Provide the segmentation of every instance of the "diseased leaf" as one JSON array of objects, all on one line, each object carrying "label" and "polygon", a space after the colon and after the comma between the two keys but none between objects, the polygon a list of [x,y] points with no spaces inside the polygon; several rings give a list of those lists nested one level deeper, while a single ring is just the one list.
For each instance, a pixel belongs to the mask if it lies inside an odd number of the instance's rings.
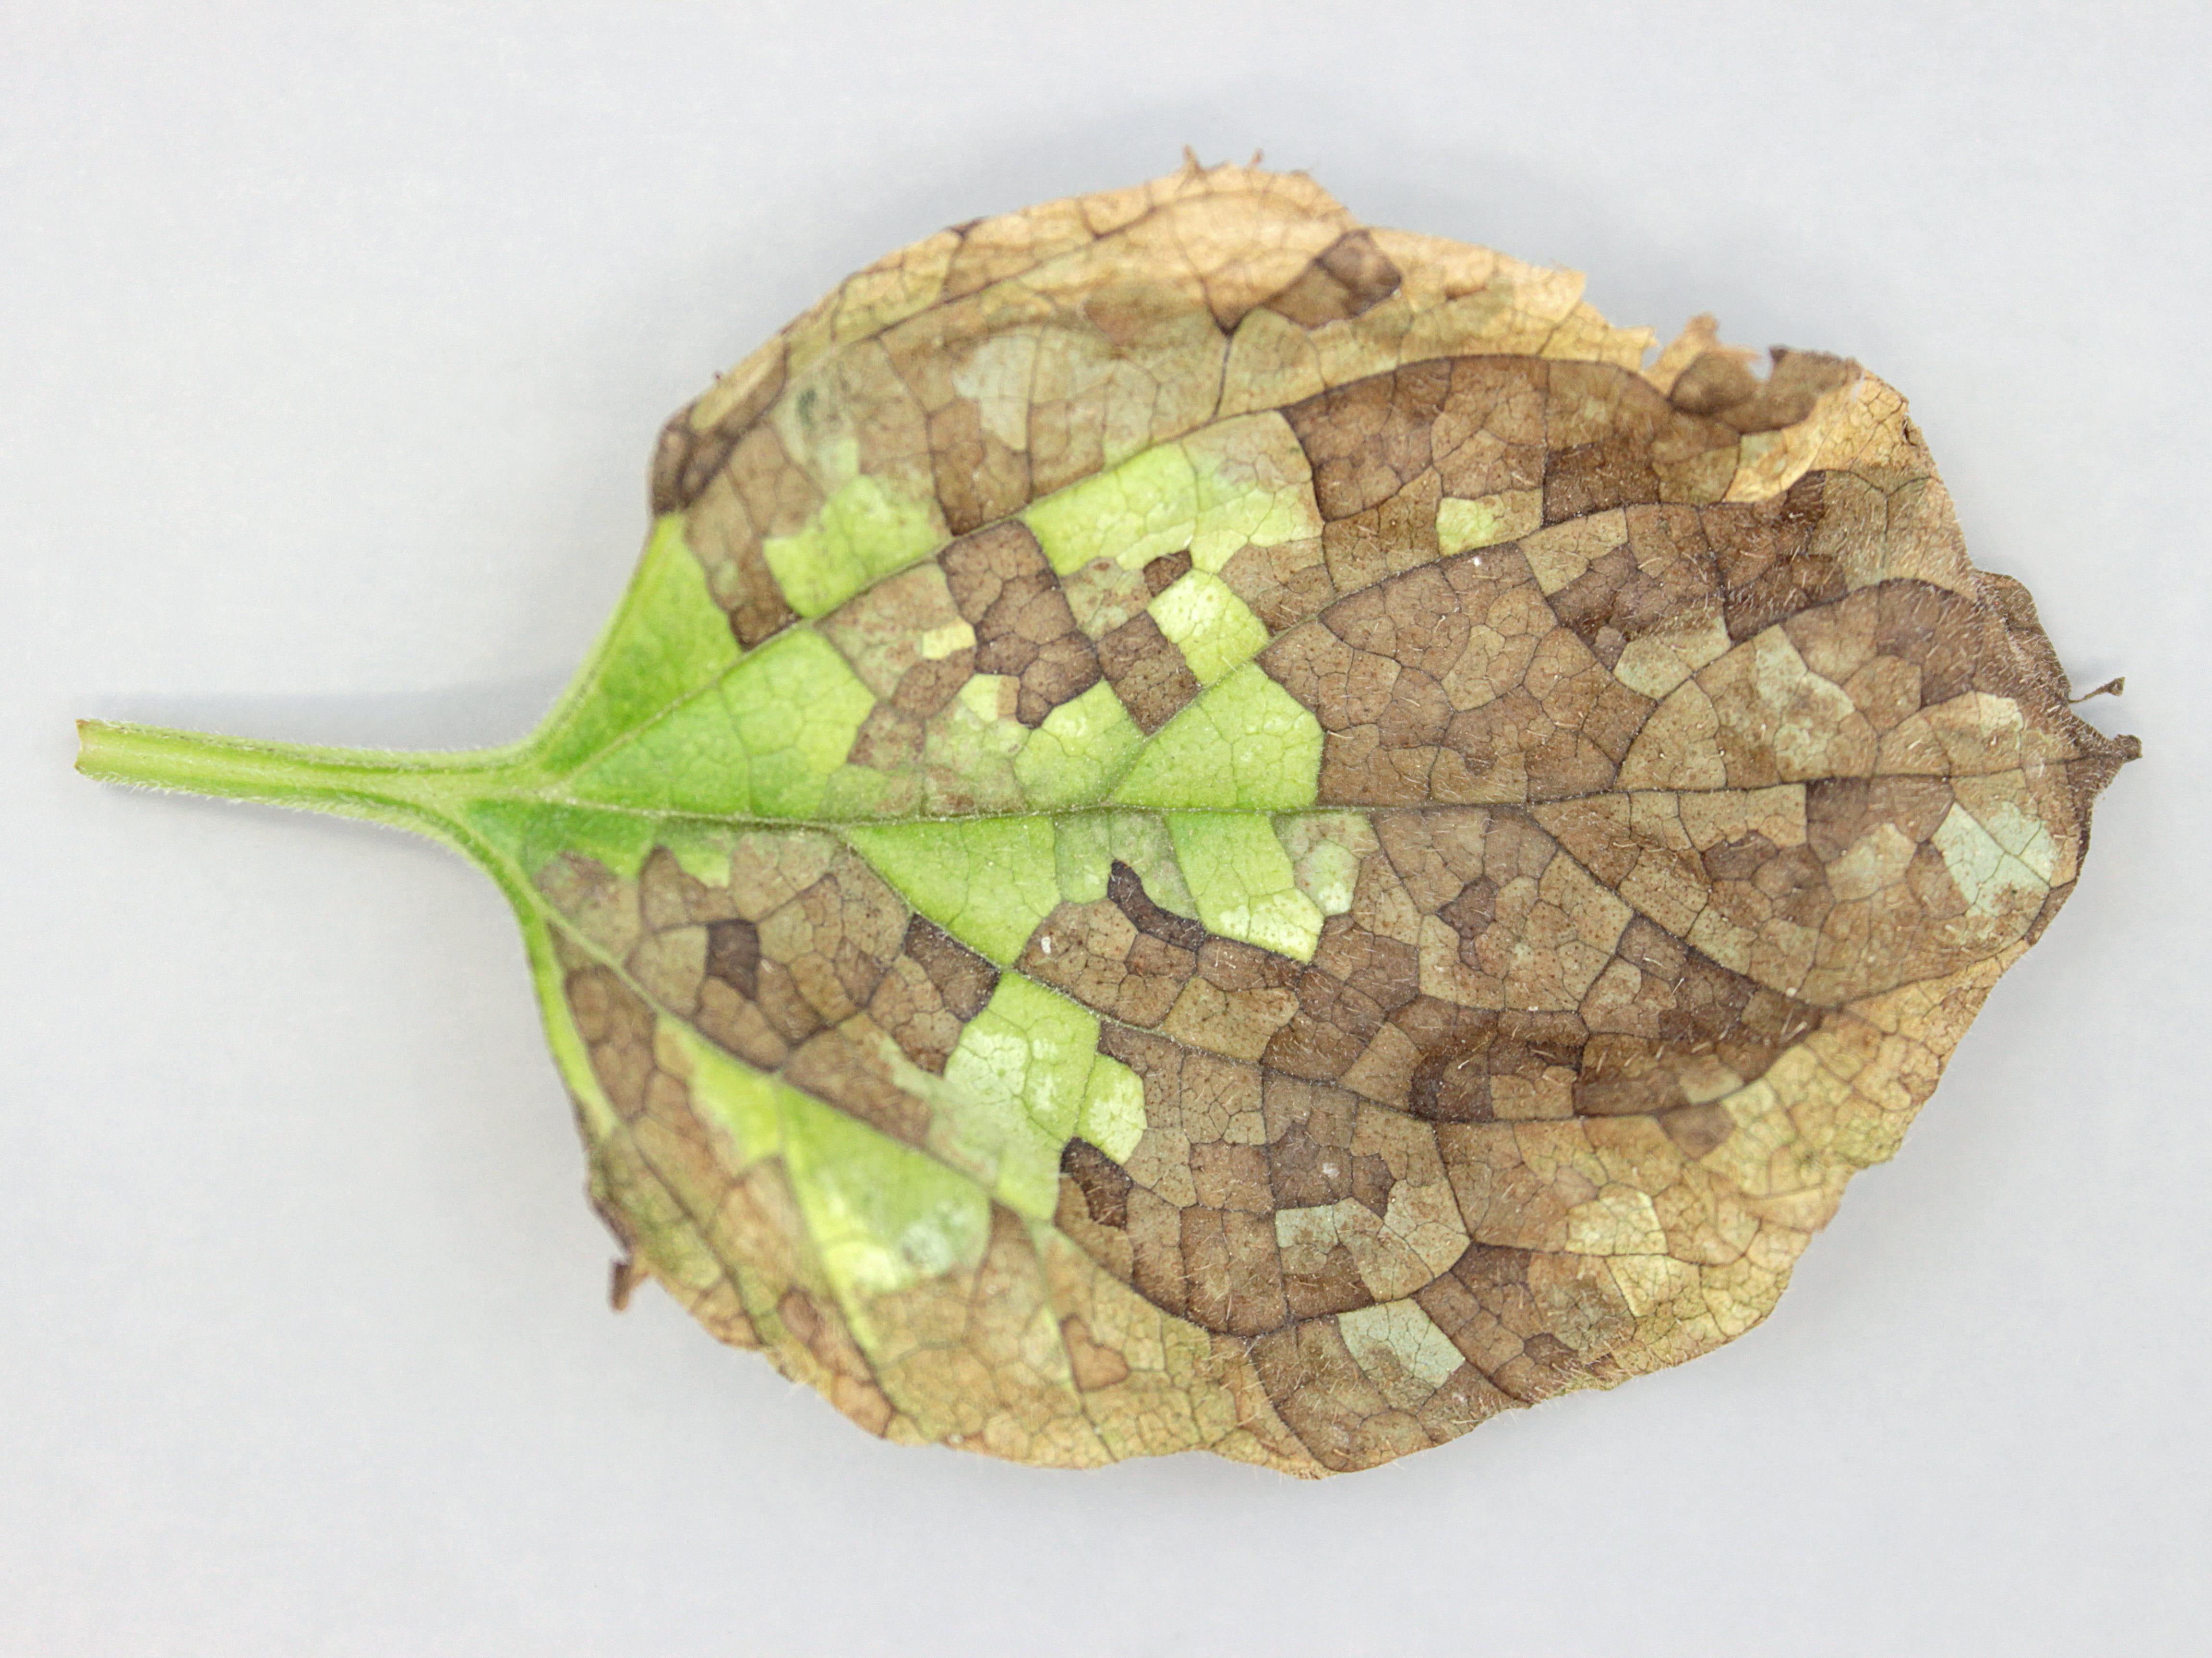
[{"label": "diseased leaf", "polygon": [[1580,302],[1580,279],[1447,241],[1360,226],[1303,176],[1191,166],[1167,180],[946,230],[854,276],[669,424],[651,474],[654,527],[631,592],[570,692],[530,740],[483,755],[350,753],[88,724],[82,767],[95,776],[342,812],[426,832],[475,857],[511,897],[590,1159],[592,1197],[629,1252],[617,1285],[653,1277],[725,1340],[757,1348],[875,1434],[1067,1466],[1198,1448],[1306,1475],[1367,1466],[1451,1438],[1496,1411],[1692,1358],[1758,1323],[1854,1171],[1889,1156],[1985,994],[2072,890],[2095,796],[2136,747],[2084,724],[2025,591],[1967,563],[1947,495],[1897,393],[1838,357],[1779,350],[1763,381],[1701,320],[1659,355]]}]

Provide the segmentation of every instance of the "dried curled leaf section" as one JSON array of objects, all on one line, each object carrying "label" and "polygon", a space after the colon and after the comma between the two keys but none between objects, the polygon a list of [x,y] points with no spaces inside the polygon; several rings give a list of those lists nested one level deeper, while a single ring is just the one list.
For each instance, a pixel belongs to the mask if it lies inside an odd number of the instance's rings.
[{"label": "dried curled leaf section", "polygon": [[593,1197],[633,1257],[726,1340],[759,1349],[873,1433],[1062,1466],[1201,1448],[1308,1476],[1367,1466],[1450,1439],[1494,1412],[1692,1358],[1760,1320],[1854,1172],[1889,1156],[1996,977],[2038,937],[2076,880],[2095,797],[2135,748],[2084,723],[2023,589],[1968,564],[1947,496],[1897,393],[1842,359],[1778,352],[1763,378],[1702,319],[1662,352],[1582,304],[1578,278],[1453,243],[1358,225],[1305,178],[1194,166],[1161,181],[951,229],[860,272],[670,423],[652,470],[656,532],[629,600],[568,698],[532,740],[456,779],[377,786],[495,870],[514,895],[592,1160]]}]

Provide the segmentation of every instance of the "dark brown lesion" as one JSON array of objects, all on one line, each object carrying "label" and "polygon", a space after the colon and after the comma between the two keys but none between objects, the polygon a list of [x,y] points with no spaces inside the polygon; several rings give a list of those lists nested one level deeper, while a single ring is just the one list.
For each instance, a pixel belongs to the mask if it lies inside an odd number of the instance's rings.
[{"label": "dark brown lesion", "polygon": [[1722,580],[1706,532],[1705,514],[1696,507],[1676,503],[1632,505],[1625,513],[1626,539],[1591,562],[1584,575],[1549,595],[1553,611],[1609,670],[1618,663],[1626,644],[1651,633],[1680,634],[1706,618],[1719,619],[1723,613]]},{"label": "dark brown lesion", "polygon": [[1376,245],[1368,230],[1348,232],[1324,250],[1291,283],[1265,303],[1267,308],[1307,329],[1359,316],[1396,293],[1403,282],[1401,271]]},{"label": "dark brown lesion", "polygon": [[743,395],[706,428],[694,424],[695,404],[687,405],[668,422],[659,436],[649,474],[649,501],[654,515],[690,508],[728,460],[737,443],[781,393],[786,382],[786,359],[781,349],[775,349],[773,358],[746,387]]},{"label": "dark brown lesion", "polygon": [[1668,396],[1674,407],[1687,415],[1710,419],[1742,435],[1778,430],[1797,424],[1811,414],[1820,397],[1856,378],[1860,371],[1856,363],[1825,353],[1776,348],[1771,354],[1770,373],[1763,381],[1752,372],[1741,351],[1717,346],[1700,353],[1674,381]]},{"label": "dark brown lesion", "polygon": [[1810,607],[1844,598],[1848,582],[1838,549],[1819,546],[1815,538],[1824,515],[1827,475],[1814,472],[1800,479],[1779,497],[1757,503],[1717,505],[1705,509],[1701,515],[1716,566],[1729,638],[1735,643]]},{"label": "dark brown lesion", "polygon": [[939,561],[959,613],[975,630],[974,672],[1016,677],[1021,682],[1016,716],[1024,726],[1039,726],[1052,710],[1095,685],[1100,675],[1098,651],[1078,626],[1066,593],[1035,538],[1024,526],[1009,521],[957,539],[940,554]]},{"label": "dark brown lesion", "polygon": [[1123,913],[1139,933],[1152,936],[1178,950],[1196,954],[1210,936],[1202,923],[1164,909],[1151,899],[1134,869],[1117,858],[1110,863],[1107,892],[1107,900]]},{"label": "dark brown lesion", "polygon": [[823,496],[812,479],[794,461],[774,428],[757,421],[738,437],[686,511],[685,539],[704,568],[713,595],[728,614],[732,633],[749,649],[797,620],[761,550],[764,539],[797,533],[823,504]]},{"label": "dark brown lesion", "polygon": [[[1535,1403],[1575,1388],[1620,1381],[1624,1374],[1607,1351],[1632,1339],[1636,1320],[1601,1261],[1542,1254],[1522,1249],[1474,1243],[1452,1268],[1414,1296],[1416,1302],[1492,1384],[1519,1403]],[[1563,1328],[1576,1335],[1571,1346],[1556,1332]]]},{"label": "dark brown lesion", "polygon": [[1433,478],[1440,491],[1469,498],[1538,486],[1542,478],[1544,444],[1541,399],[1549,366],[1535,359],[1438,359],[1405,366],[1328,391],[1283,410],[1311,466],[1316,503],[1325,523],[1350,520],[1379,507],[1424,477]]},{"label": "dark brown lesion", "polygon": [[1543,520],[1547,526],[1628,504],[1659,501],[1662,484],[1653,453],[1658,443],[1692,423],[1645,381],[1608,365],[1563,362],[1552,364],[1547,380],[1547,448],[1543,477]]},{"label": "dark brown lesion", "polygon": [[1073,1138],[1062,1149],[1060,1171],[1072,1179],[1081,1196],[1088,1217],[1097,1225],[1120,1229],[1127,1227],[1129,1192],[1133,1183],[1127,1173],[1097,1148],[1079,1138]]},{"label": "dark brown lesion", "polygon": [[1197,696],[1201,686],[1179,647],[1164,634],[1149,612],[1141,612],[1097,640],[1096,650],[1097,665],[1139,728],[1149,736]]},{"label": "dark brown lesion", "polygon": [[[899,1073],[900,1058],[939,1075],[963,1027],[989,1001],[998,971],[927,919],[911,912],[856,859],[792,900],[801,912],[781,930],[766,923],[761,979],[763,1013],[791,1048],[779,1069],[790,1083],[912,1145],[928,1142],[934,1109]],[[775,959],[780,930],[794,942],[787,961]],[[824,886],[838,882],[833,902],[825,902]]]},{"label": "dark brown lesion", "polygon": [[1144,564],[1139,573],[1148,595],[1156,597],[1192,569],[1191,553],[1186,550],[1155,558]]},{"label": "dark brown lesion", "polygon": [[1544,1083],[1557,1076],[1576,1076],[1583,1061],[1588,1032],[1578,1016],[1570,1012],[1468,1009],[1431,997],[1411,1005],[1401,1027],[1413,1039],[1420,1058],[1412,1070],[1405,1106],[1413,1116],[1432,1122],[1472,1123],[1498,1120],[1504,1085],[1517,1084],[1515,1094],[1521,1100],[1540,1096]]},{"label": "dark brown lesion", "polygon": [[741,918],[714,923],[708,927],[707,975],[748,999],[757,1000],[759,995],[760,942],[757,924]]},{"label": "dark brown lesion", "polygon": [[981,1011],[996,987],[1000,970],[918,913],[909,920],[899,955],[882,980],[867,1010],[876,1024],[889,1033],[909,1059],[926,1070],[940,1076],[964,1026]]}]

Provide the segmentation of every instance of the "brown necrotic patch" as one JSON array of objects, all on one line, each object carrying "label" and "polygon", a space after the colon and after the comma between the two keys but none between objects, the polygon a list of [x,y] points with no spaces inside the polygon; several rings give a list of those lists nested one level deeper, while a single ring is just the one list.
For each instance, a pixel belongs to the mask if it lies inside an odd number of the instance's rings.
[{"label": "brown necrotic patch", "polygon": [[891,963],[867,1009],[874,1022],[890,1035],[908,1058],[927,1070],[940,1075],[962,1029],[988,1003],[998,982],[998,969],[918,913],[909,919],[898,958]]},{"label": "brown necrotic patch", "polygon": [[1019,963],[1021,972],[1067,993],[1096,1010],[1126,1024],[1157,1028],[1168,1019],[1188,983],[1200,971],[1201,954],[1212,936],[1197,921],[1166,911],[1149,899],[1135,870],[1118,860],[1111,863],[1106,899],[1085,904],[1061,903],[1031,936]]},{"label": "brown necrotic patch", "polygon": [[1607,787],[1654,704],[1623,684],[1553,612],[1525,558],[1510,546],[1463,554],[1376,583],[1328,607],[1318,619],[1279,637],[1259,655],[1260,666],[1316,714],[1325,735],[1319,791],[1323,804],[1382,805],[1559,798]]},{"label": "brown necrotic patch", "polygon": [[[1830,756],[1871,770],[1882,753],[1954,754],[1945,711],[1978,693],[2060,720],[2063,693],[2031,612],[1905,581],[1846,594],[1838,487],[1819,472],[1764,503],[1662,500],[1771,411],[1777,394],[1705,363],[1665,399],[1614,369],[1509,360],[1422,364],[1338,389],[1290,412],[1311,460],[1327,528],[1289,588],[1243,569],[1287,625],[1260,661],[1323,725],[1322,801],[1382,807],[1348,911],[1329,917],[1308,964],[1220,938],[1152,901],[1133,869],[1114,863],[1103,899],[1060,905],[1030,940],[1018,966],[1102,1015],[1101,1050],[1139,1076],[1148,1126],[1125,1162],[1079,1139],[1063,1149],[1060,1230],[1153,1306],[1250,1349],[1275,1409],[1325,1466],[1352,1466],[1455,1433],[1489,1411],[1618,1379],[1634,1323],[1602,1257],[1567,1243],[1610,1210],[1601,1155],[1626,1160],[1663,1234],[1634,1247],[1726,1265],[1755,1230],[1699,1160],[1743,1166],[1725,1099],[1816,1038],[1847,1071],[1882,1040],[1839,1000],[1960,968],[2042,924],[2055,898],[2032,892],[1996,918],[1977,913],[1934,841],[1963,798],[1948,775],[1843,776],[1785,786],[1773,724],[1723,712],[1712,739],[1731,789],[1711,795],[1609,792],[1657,702],[1614,677],[1631,649],[1664,646],[1692,670],[1749,641],[1703,679],[1717,704],[1749,707],[1759,675],[1801,661],[1864,728]],[[586,869],[563,878],[602,936],[621,933],[630,972],[729,1047],[910,1144],[928,1142],[928,1108],[894,1078],[891,1052],[935,1073],[996,982],[996,970],[892,899],[828,867],[764,915],[743,917],[658,854],[635,924]],[[823,626],[882,699],[854,756],[866,765],[911,757],[921,726],[974,671],[1016,679],[1024,724],[1105,676],[1146,731],[1158,730],[1200,687],[1142,607],[1191,567],[1187,552],[1130,571],[1105,560],[1060,582],[1019,525],[996,525],[854,601]],[[1446,497],[1538,514],[1547,527],[1519,540],[1437,558],[1437,503]],[[653,1085],[634,1033],[585,990],[611,1088],[633,1111]],[[1403,1319],[1425,1318],[1462,1361],[1439,1381],[1435,1349],[1395,1348],[1360,1317]],[[918,618],[972,628],[975,643],[935,659],[899,655]],[[1978,809],[2040,811],[2025,783],[1976,783]],[[1831,382],[1807,371],[1785,392],[1802,401]]]},{"label": "brown necrotic patch", "polygon": [[1100,677],[1099,653],[1077,625],[1066,595],[1033,535],[1019,523],[1001,523],[956,540],[939,557],[953,601],[975,631],[975,672],[1015,677],[1021,683],[1016,716],[1024,726],[1039,726],[1054,708],[1088,690]]},{"label": "brown necrotic patch", "polygon": [[[1325,523],[1349,521],[1379,508],[1425,478],[1432,480],[1438,494],[1473,499],[1540,485],[1546,443],[1544,396],[1551,367],[1536,358],[1465,358],[1430,361],[1350,383],[1284,410],[1312,466],[1315,492]],[[1388,553],[1376,576],[1406,568],[1413,549]],[[1340,593],[1361,583],[1355,570],[1353,582],[1337,582]]]},{"label": "brown necrotic patch", "polygon": [[1739,641],[1810,607],[1844,598],[1847,588],[1838,547],[1818,546],[1816,535],[1825,512],[1826,474],[1814,472],[1803,477],[1777,498],[1759,503],[1707,507],[1700,517],[1711,551],[1730,639]]},{"label": "brown necrotic patch", "polygon": [[1072,1179],[1080,1193],[1089,1221],[1101,1227],[1126,1229],[1128,1217],[1128,1197],[1133,1183],[1127,1173],[1096,1147],[1079,1138],[1071,1139],[1061,1153],[1061,1172]]},{"label": "brown necrotic patch", "polygon": [[[1034,726],[1103,677],[1149,734],[1201,691],[1146,607],[1193,567],[1187,551],[1133,570],[1104,558],[1058,577],[1012,515],[1033,497],[1236,411],[1283,413],[1310,463],[1317,532],[1233,554],[1217,572],[1276,636],[1259,661],[1322,724],[1321,803],[1368,808],[1377,842],[1306,963],[1209,935],[1115,863],[1101,897],[1048,915],[1017,965],[1101,1015],[1100,1048],[1139,1076],[1146,1129],[1121,1161],[1079,1139],[1064,1149],[1058,1230],[1157,1310],[1200,1326],[1241,1431],[1276,1433],[1268,1406],[1322,1467],[1358,1467],[1449,1437],[1492,1411],[1694,1355],[1756,1320],[1852,1166],[1886,1154],[1996,969],[2069,891],[2094,795],[2130,752],[2072,719],[2064,676],[2018,585],[1970,571],[1920,442],[1888,389],[1870,380],[1836,422],[1745,444],[1812,418],[1857,371],[1833,357],[1780,352],[1764,380],[1700,323],[1645,371],[1588,310],[1559,311],[1542,358],[1487,354],[1548,301],[1500,264],[1267,203],[1307,186],[1237,174],[1235,208],[1271,228],[1241,241],[1190,210],[1216,176],[1195,167],[1158,186],[965,226],[868,271],[799,326],[808,368],[788,389],[781,344],[670,427],[652,476],[748,646],[793,621],[760,551],[821,511],[828,443],[855,445],[860,472],[905,500],[935,499],[956,541],[818,622],[876,698],[849,759],[905,782],[880,795],[885,814],[1018,809],[1012,785],[957,776],[971,753],[944,735],[971,714]],[[620,1212],[708,1230],[740,1206],[653,1034],[670,1017],[903,1141],[933,1143],[914,1069],[938,1074],[1000,972],[921,917],[829,838],[793,834],[722,888],[656,852],[634,883],[571,856],[541,883],[589,951],[563,945],[571,1007],[637,1165],[594,1172]],[[1086,1396],[1144,1380],[1128,1308],[1045,1234],[994,1206],[989,1265],[935,1282],[881,1327],[965,1416],[901,1426],[820,1285],[778,1284],[751,1301],[763,1338],[871,1427],[1034,1454],[1007,1379],[1045,1313]],[[1052,1306],[1018,1294],[1056,1250]],[[711,1272],[683,1291],[710,1318]],[[1379,372],[1307,395],[1356,363]]]},{"label": "brown necrotic patch", "polygon": [[732,632],[748,649],[796,620],[761,550],[764,539],[797,533],[820,508],[824,498],[811,478],[795,462],[774,427],[757,419],[738,437],[686,511],[685,539],[706,572],[710,590],[729,615]]}]

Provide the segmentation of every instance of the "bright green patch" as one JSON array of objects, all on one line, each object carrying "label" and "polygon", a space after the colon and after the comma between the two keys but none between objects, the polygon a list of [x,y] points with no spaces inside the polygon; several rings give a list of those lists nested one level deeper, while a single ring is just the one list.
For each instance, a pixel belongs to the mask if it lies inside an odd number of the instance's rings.
[{"label": "bright green patch", "polygon": [[1031,815],[849,826],[842,832],[856,850],[920,912],[992,960],[1007,966],[1018,958],[1032,931],[1060,900],[1053,822],[1047,817]]},{"label": "bright green patch", "polygon": [[1316,799],[1323,735],[1316,717],[1256,666],[1248,662],[1186,707],[1154,736],[1112,795],[1119,803],[1164,809],[1300,809]]},{"label": "bright green patch", "polygon": [[1029,803],[1041,809],[1057,809],[1100,800],[1143,743],[1143,735],[1108,682],[1103,680],[1083,694],[1054,709],[1013,759],[1014,773]]},{"label": "bright green patch", "polygon": [[1096,559],[1111,559],[1133,570],[1159,557],[1188,550],[1197,570],[1213,574],[1246,545],[1268,546],[1321,534],[1322,526],[1304,451],[1281,415],[1271,412],[1220,422],[1175,443],[1161,444],[1037,501],[1022,515],[1057,571],[1066,576]]},{"label": "bright green patch", "polygon": [[709,886],[727,886],[732,837],[726,826],[705,820],[659,817],[635,812],[550,803],[532,800],[494,797],[472,802],[461,812],[462,821],[521,870],[533,875],[555,858],[569,852],[592,859],[624,878],[635,878],[648,854],[657,847],[669,851],[689,875]]},{"label": "bright green patch", "polygon": [[1256,814],[1215,813],[1198,814],[1171,814],[1167,820],[1181,868],[1197,902],[1200,918],[1210,931],[1302,960],[1312,960],[1323,917],[1320,909],[1297,886],[1292,865],[1268,818]]},{"label": "bright green patch", "polygon": [[651,810],[738,816],[809,817],[821,808],[827,778],[842,762],[874,699],[834,649],[810,630],[796,629],[739,662],[720,684],[681,704],[576,775],[569,786],[584,801]]},{"label": "bright green patch", "polygon": [[548,772],[562,772],[720,674],[737,661],[739,653],[725,614],[708,591],[703,570],[686,544],[683,515],[670,513],[658,518],[628,594],[588,660],[588,667],[549,716],[533,742],[538,761]]},{"label": "bright green patch", "polygon": [[597,861],[621,876],[634,877],[664,833],[664,820],[632,812],[547,804],[535,801],[493,798],[471,802],[465,813],[467,824],[523,871],[533,875],[553,859],[570,851]]},{"label": "bright green patch", "polygon": [[842,485],[798,533],[763,539],[761,551],[792,609],[806,617],[820,616],[881,577],[933,554],[948,539],[935,504],[896,493],[876,476],[862,472]]},{"label": "bright green patch", "polygon": [[1265,646],[1270,638],[1265,625],[1243,601],[1217,576],[1194,568],[1160,593],[1148,608],[1162,632],[1180,647],[1192,672],[1202,684],[1212,685]]}]

